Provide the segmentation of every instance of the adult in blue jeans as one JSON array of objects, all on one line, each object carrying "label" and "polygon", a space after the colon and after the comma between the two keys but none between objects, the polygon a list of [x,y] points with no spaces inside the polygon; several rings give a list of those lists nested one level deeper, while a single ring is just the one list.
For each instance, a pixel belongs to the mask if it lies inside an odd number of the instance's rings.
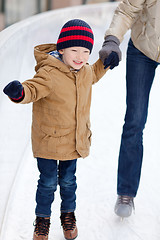
[{"label": "adult in blue jeans", "polygon": [[101,59],[106,67],[108,66],[112,69],[119,64],[121,57],[121,53],[119,46],[123,39],[124,35],[128,29],[131,29],[131,38],[129,41],[127,53],[126,74],[126,89],[127,89],[125,122],[123,127],[123,131],[121,139],[121,143],[119,155],[117,191],[118,195],[115,207],[115,213],[122,218],[130,216],[134,207],[134,199],[136,196],[139,185],[141,172],[143,153],[143,144],[142,140],[143,132],[147,118],[148,110],[148,105],[150,92],[154,78],[156,69],[160,62],[160,1],[152,0],[123,0],[117,7],[109,28],[105,34],[105,39],[102,48],[99,53]]}]

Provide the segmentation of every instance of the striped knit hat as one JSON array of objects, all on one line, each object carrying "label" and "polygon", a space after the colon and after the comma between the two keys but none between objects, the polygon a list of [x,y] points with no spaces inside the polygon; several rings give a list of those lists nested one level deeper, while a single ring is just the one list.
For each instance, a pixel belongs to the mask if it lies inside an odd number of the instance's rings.
[{"label": "striped knit hat", "polygon": [[91,53],[93,46],[94,41],[94,37],[93,32],[91,28],[85,21],[78,19],[73,19],[64,24],[64,25],[61,30],[60,34],[58,38],[57,45],[57,50],[65,49],[65,48],[78,46],[83,47],[84,47],[90,50],[90,54]]}]

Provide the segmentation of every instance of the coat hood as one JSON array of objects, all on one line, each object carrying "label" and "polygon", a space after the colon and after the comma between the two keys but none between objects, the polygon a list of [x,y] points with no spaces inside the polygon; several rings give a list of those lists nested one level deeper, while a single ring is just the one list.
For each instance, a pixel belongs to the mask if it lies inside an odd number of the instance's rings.
[{"label": "coat hood", "polygon": [[35,68],[36,72],[40,67],[46,66],[44,65],[57,68],[62,71],[64,72],[68,72],[70,71],[68,66],[66,65],[58,59],[57,59],[49,54],[51,52],[57,50],[56,48],[56,44],[40,44],[42,45],[37,45],[34,49],[34,54],[37,64]]},{"label": "coat hood", "polygon": [[34,53],[37,63],[41,62],[42,61],[47,59],[48,57],[48,53],[52,51],[56,50],[56,44],[41,44],[43,45],[39,45],[34,48]]}]

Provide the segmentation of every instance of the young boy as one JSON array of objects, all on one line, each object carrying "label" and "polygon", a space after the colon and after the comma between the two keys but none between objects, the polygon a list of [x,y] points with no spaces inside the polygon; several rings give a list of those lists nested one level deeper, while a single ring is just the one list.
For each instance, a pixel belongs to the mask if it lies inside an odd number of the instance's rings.
[{"label": "young boy", "polygon": [[4,93],[8,95],[12,101],[20,103],[28,103],[33,102],[32,140],[32,145],[34,157],[37,158],[37,162],[40,175],[38,182],[36,197],[36,216],[33,240],[47,240],[49,232],[51,211],[51,205],[54,200],[54,194],[58,183],[60,187],[61,205],[61,224],[63,228],[64,237],[69,240],[77,238],[77,230],[74,212],[76,208],[76,179],[75,175],[77,158],[84,158],[88,156],[91,142],[90,119],[90,111],[92,84],[96,83],[105,73],[103,63],[99,60],[91,66],[87,63],[93,46],[94,38],[92,30],[87,23],[79,19],[74,19],[69,21],[63,26],[58,39],[57,44],[46,44],[35,47],[35,56],[37,63],[35,67],[36,73],[33,78],[22,83],[15,81],[8,84],[4,89]]}]

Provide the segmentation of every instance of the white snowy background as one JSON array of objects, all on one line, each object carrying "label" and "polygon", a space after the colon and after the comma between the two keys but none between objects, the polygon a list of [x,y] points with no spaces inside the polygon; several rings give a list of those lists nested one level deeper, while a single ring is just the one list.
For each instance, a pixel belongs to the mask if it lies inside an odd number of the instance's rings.
[{"label": "white snowy background", "polygon": [[[122,221],[114,214],[114,206],[117,196],[116,191],[117,171],[119,148],[125,110],[125,60],[127,44],[130,34],[128,31],[121,46],[123,54],[123,58],[119,66],[113,70],[109,70],[106,74],[93,88],[91,112],[92,145],[89,158],[83,159],[79,159],[77,166],[77,181],[78,185],[77,194],[77,206],[76,215],[79,234],[76,240],[160,240],[160,234],[160,124],[160,69],[157,69],[156,75],[150,95],[149,114],[148,119],[144,133],[144,157],[141,180],[138,194],[135,200],[135,213],[129,218]],[[33,77],[35,61],[33,55],[33,47],[37,44],[52,42],[56,42],[60,28],[68,20],[72,18],[81,18],[87,21],[91,26],[95,34],[95,46],[90,61],[92,64],[98,57],[98,53],[103,41],[104,32],[108,27],[115,8],[117,4],[113,3],[107,3],[103,4],[90,5],[59,10],[41,14],[23,21],[12,26],[0,33],[0,240],[27,240],[32,239],[33,231],[33,222],[35,218],[35,193],[39,174],[36,165],[36,161],[32,156],[30,136],[31,129],[32,104],[22,105],[14,104],[3,94],[2,90],[7,83],[15,79],[22,81]],[[56,197],[52,207],[51,229],[50,231],[49,240],[64,240],[63,235],[59,220],[60,210],[60,205],[59,188],[56,193]]]}]

